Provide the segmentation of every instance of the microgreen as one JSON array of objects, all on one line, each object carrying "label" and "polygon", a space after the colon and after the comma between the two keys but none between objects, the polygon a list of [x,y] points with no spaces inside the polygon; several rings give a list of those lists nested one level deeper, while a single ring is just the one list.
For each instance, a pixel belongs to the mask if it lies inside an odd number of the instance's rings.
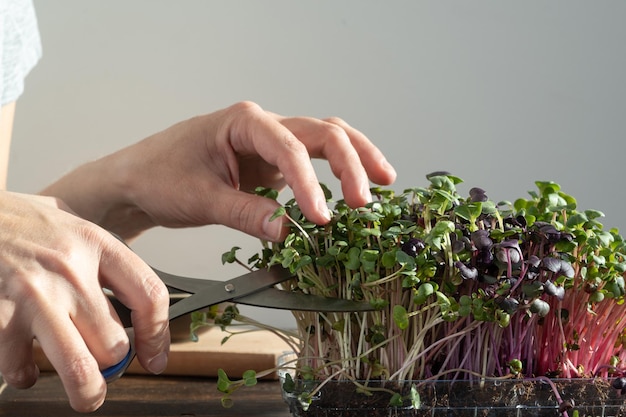
[{"label": "microgreen", "polygon": [[[429,186],[410,188],[401,193],[373,187],[374,201],[361,208],[350,208],[342,199],[335,203],[330,224],[315,226],[304,217],[295,200],[287,201],[275,214],[289,216],[291,230],[284,242],[276,243],[263,242],[263,250],[248,261],[252,269],[279,264],[295,273],[297,278],[284,284],[284,290],[334,297],[369,301],[376,308],[373,312],[349,313],[293,312],[297,326],[298,377],[319,380],[330,378],[358,381],[371,379],[408,380],[436,379],[441,376],[460,378],[557,376],[563,378],[613,375],[626,358],[626,312],[625,297],[626,245],[616,229],[604,230],[597,210],[578,211],[576,200],[554,182],[537,181],[528,198],[495,204],[482,189],[474,187],[465,198],[455,188],[462,180],[443,171],[427,176]],[[234,263],[236,247],[224,257]],[[274,195],[267,190],[258,189],[260,195]],[[399,397],[393,396],[390,401],[397,404]],[[333,198],[325,187],[329,202]]]}]

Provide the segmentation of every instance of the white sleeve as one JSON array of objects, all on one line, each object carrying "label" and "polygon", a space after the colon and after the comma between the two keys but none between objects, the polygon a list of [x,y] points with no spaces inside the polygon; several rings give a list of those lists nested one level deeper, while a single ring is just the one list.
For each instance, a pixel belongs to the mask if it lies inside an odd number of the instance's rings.
[{"label": "white sleeve", "polygon": [[42,50],[37,21],[32,0],[0,0],[0,105],[14,101],[24,92],[24,79],[41,58]]}]

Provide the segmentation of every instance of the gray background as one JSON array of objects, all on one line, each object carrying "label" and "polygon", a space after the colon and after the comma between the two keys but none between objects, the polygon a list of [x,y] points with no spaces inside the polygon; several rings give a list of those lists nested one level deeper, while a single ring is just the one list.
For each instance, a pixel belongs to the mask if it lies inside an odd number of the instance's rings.
[{"label": "gray background", "polygon": [[[124,1],[36,0],[45,56],[28,79],[26,93],[18,103],[9,182],[12,191],[35,192],[79,163],[104,155],[191,116],[219,109],[241,100],[253,100],[269,110],[290,115],[339,116],[360,129],[383,150],[399,174],[395,189],[426,184],[424,175],[435,170],[448,170],[466,180],[459,188],[464,194],[472,186],[480,186],[496,201],[526,197],[536,180],[554,180],[577,199],[581,209],[594,208],[605,212],[604,225],[626,230],[623,168],[626,98],[626,2],[617,1],[517,1],[316,1]],[[257,240],[217,225],[193,230],[152,230],[133,246],[149,262],[162,269],[202,277],[225,279],[243,271],[239,266],[221,266],[221,254],[237,244],[245,259],[259,248]],[[284,328],[292,325],[290,313],[245,310],[257,317]],[[337,184],[324,163],[318,163],[320,179],[339,194]]]}]

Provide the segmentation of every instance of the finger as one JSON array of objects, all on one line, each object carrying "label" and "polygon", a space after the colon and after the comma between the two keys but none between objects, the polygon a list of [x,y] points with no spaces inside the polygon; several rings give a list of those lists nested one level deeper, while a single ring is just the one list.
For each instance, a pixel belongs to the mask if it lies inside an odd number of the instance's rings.
[{"label": "finger", "polygon": [[283,175],[287,184],[292,190],[304,214],[309,220],[318,224],[326,224],[330,219],[325,198],[316,175],[307,149],[290,130],[256,105],[249,103],[241,103],[231,108],[231,127],[228,135],[235,152],[245,155],[259,154],[267,163],[277,167]]},{"label": "finger", "polygon": [[362,206],[371,200],[369,179],[378,184],[389,184],[395,180],[396,172],[388,163],[380,150],[361,133],[339,118],[331,118],[323,120],[305,117],[298,117],[294,118],[282,118],[281,123],[288,127],[304,143],[312,157],[327,159],[333,173],[341,182],[344,198],[349,205],[353,207]]},{"label": "finger", "polygon": [[85,341],[87,346],[102,370],[116,364],[126,356],[130,348],[128,337],[114,309],[103,292],[98,286],[88,291],[83,290],[77,301],[78,305],[71,315],[72,320]]},{"label": "finger", "polygon": [[157,374],[163,372],[166,368],[170,342],[168,312],[169,304],[169,295],[165,286],[148,265],[143,262],[138,256],[122,243],[111,236],[102,252],[102,258],[100,264],[100,273],[102,281],[106,287],[112,290],[118,299],[132,311],[131,315],[135,336],[135,347],[139,361],[144,368],[153,373]]},{"label": "finger", "polygon": [[279,205],[277,202],[271,199],[240,191],[227,187],[221,187],[215,192],[220,196],[212,208],[216,223],[239,230],[250,235],[258,237],[260,239],[277,242],[282,240],[287,235],[288,229],[283,225],[287,220],[282,216],[273,220],[272,218]]},{"label": "finger", "polygon": [[98,364],[86,345],[80,333],[68,316],[54,316],[52,312],[44,313],[41,317],[49,317],[44,321],[34,321],[33,326],[36,336],[46,356],[60,377],[72,408],[80,412],[91,412],[100,407],[104,401],[106,394],[106,384],[100,372]]},{"label": "finger", "polygon": [[[46,250],[38,259],[50,269],[46,274],[38,277],[34,274],[21,280],[28,303],[40,309],[38,315],[54,317],[62,312],[72,321],[97,363],[103,368],[116,364],[127,354],[130,347],[128,338],[119,319],[104,294],[99,281],[97,244],[86,244],[78,248],[70,237],[75,235],[68,232],[68,237],[54,244],[59,253],[74,254],[70,256],[59,256]],[[85,228],[81,226],[75,236],[88,237],[83,242],[97,242],[101,235],[110,240],[110,235],[101,229],[90,227]]]},{"label": "finger", "polygon": [[[0,374],[2,374],[2,379],[15,388],[24,389],[33,386],[39,375],[39,369],[36,364],[33,357],[33,342],[32,337],[28,338],[23,337],[19,339],[9,340],[5,337],[2,337],[3,341],[0,345]],[[6,335],[5,331],[2,336]]]},{"label": "finger", "polygon": [[344,199],[352,207],[362,206],[371,200],[370,187],[368,175],[364,167],[359,154],[351,142],[350,138],[344,129],[335,124],[312,118],[299,117],[299,118],[282,119],[281,123],[290,129],[306,147],[311,156],[317,158],[323,158],[327,160],[334,175],[340,180]]},{"label": "finger", "polygon": [[[68,306],[69,317],[77,328],[89,350],[101,369],[114,365],[127,355],[130,345],[127,335],[114,309],[103,292],[99,279],[99,266],[93,255],[96,251],[88,250],[91,255],[77,256],[73,261],[72,265],[64,265],[64,261],[58,261],[57,273],[62,273],[70,279],[71,285],[66,284],[67,291],[59,293],[50,288],[43,293],[36,291],[38,301],[44,308],[54,301],[55,307],[49,306],[50,310],[57,309],[61,305]],[[89,229],[89,233],[96,235],[96,243],[101,236],[108,240],[111,235],[100,229]],[[84,246],[91,249],[95,246]]]},{"label": "finger", "polygon": [[351,142],[358,154],[369,178],[375,183],[381,185],[389,185],[395,181],[397,174],[394,168],[387,160],[384,155],[363,133],[349,125],[345,120],[335,117],[324,119],[324,121],[339,126],[346,132]]}]

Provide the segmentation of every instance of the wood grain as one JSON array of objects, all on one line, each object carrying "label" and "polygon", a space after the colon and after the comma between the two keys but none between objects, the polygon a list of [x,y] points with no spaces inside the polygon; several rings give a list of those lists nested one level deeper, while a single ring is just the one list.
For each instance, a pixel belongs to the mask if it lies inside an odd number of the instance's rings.
[{"label": "wood grain", "polygon": [[[88,416],[111,417],[133,416],[154,417],[212,417],[219,416],[240,417],[263,416],[290,417],[287,405],[283,402],[278,381],[261,381],[256,386],[243,388],[232,395],[234,406],[228,409],[222,407],[220,402],[221,394],[217,391],[215,379],[161,376],[125,376],[109,386],[106,403],[98,410]],[[27,390],[19,390],[6,386],[0,395],[0,416],[61,417],[85,416],[75,412],[70,408],[59,377],[52,373],[43,373],[34,387]]]},{"label": "wood grain", "polygon": [[[198,342],[187,341],[172,343],[167,368],[163,374],[173,376],[190,376],[215,377],[219,368],[224,369],[228,375],[234,378],[240,377],[245,370],[253,369],[258,372],[274,368],[278,358],[283,352],[291,350],[288,344],[270,331],[260,330],[236,335],[222,345],[221,340],[228,334],[216,328],[201,334]],[[53,371],[52,366],[39,347],[35,345],[35,360],[42,371]],[[136,359],[127,370],[127,374],[147,374],[141,366]],[[276,379],[277,375],[273,373],[266,378]]]}]

